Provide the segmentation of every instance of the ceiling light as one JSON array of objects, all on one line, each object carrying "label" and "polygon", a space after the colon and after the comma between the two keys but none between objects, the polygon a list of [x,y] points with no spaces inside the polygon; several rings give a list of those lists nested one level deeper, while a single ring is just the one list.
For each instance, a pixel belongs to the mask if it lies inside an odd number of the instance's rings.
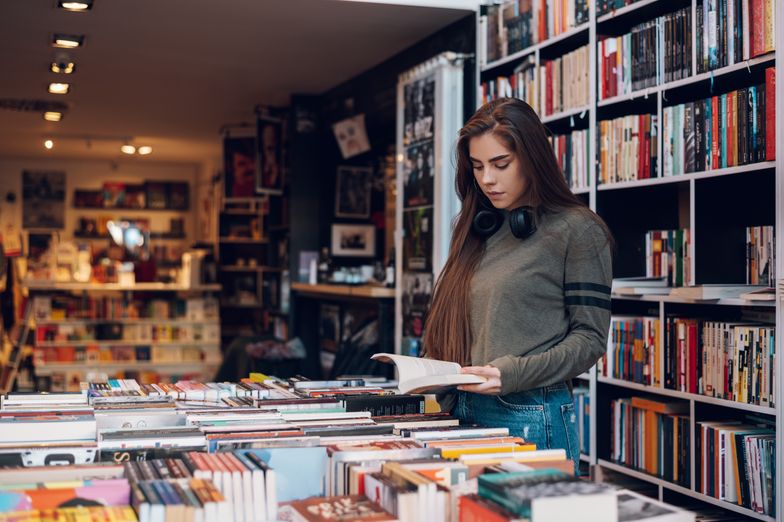
[{"label": "ceiling light", "polygon": [[48,88],[48,92],[54,94],[67,94],[69,91],[69,87],[70,87],[68,83],[50,83]]},{"label": "ceiling light", "polygon": [[55,34],[53,38],[52,44],[54,47],[65,48],[76,48],[81,46],[84,42],[84,35],[75,35]]},{"label": "ceiling light", "polygon": [[46,140],[44,143],[45,148],[50,150],[53,148],[54,144],[55,143],[51,140]]},{"label": "ceiling light", "polygon": [[43,116],[46,121],[55,122],[59,122],[62,118],[62,114],[61,112],[51,111],[46,111]]},{"label": "ceiling light", "polygon": [[121,151],[126,154],[131,155],[135,153],[136,152],[136,148],[132,145],[126,144],[121,147]]},{"label": "ceiling light", "polygon": [[75,66],[73,62],[61,63],[56,62],[52,62],[51,67],[51,71],[58,74],[70,74],[74,72]]},{"label": "ceiling light", "polygon": [[151,153],[152,151],[152,147],[150,146],[140,146],[137,150],[138,154],[143,155],[147,155]]},{"label": "ceiling light", "polygon": [[58,0],[58,7],[69,11],[78,12],[82,12],[88,10],[92,8],[92,0]]}]

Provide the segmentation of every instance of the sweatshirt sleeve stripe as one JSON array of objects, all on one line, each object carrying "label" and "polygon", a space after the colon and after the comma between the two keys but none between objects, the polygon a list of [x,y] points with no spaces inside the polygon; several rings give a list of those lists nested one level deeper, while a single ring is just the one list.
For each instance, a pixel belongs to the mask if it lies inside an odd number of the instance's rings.
[{"label": "sweatshirt sleeve stripe", "polygon": [[589,291],[602,293],[607,295],[611,295],[611,287],[601,284],[588,282],[574,282],[570,283],[564,283],[564,291]]},{"label": "sweatshirt sleeve stripe", "polygon": [[569,306],[591,306],[611,310],[611,301],[608,299],[602,299],[597,297],[579,296],[565,296],[565,304]]}]

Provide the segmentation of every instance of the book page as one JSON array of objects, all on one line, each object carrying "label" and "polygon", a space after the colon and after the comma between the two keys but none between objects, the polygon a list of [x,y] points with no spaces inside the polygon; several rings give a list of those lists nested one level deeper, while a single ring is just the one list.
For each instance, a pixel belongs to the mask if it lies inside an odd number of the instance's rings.
[{"label": "book page", "polygon": [[460,373],[461,366],[457,363],[384,353],[377,353],[370,358],[384,362],[391,362],[395,364],[398,370],[400,381],[415,379],[428,376],[458,374]]}]

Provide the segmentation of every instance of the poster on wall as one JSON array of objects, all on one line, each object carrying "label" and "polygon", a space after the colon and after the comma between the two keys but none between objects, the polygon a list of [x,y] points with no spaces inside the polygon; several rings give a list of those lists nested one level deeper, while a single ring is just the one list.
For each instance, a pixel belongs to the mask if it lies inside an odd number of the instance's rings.
[{"label": "poster on wall", "polygon": [[228,137],[224,139],[224,194],[226,198],[247,198],[255,196],[256,173],[256,138],[252,136]]},{"label": "poster on wall", "polygon": [[335,216],[340,217],[366,219],[370,217],[372,168],[340,166],[337,171],[336,189]]},{"label": "poster on wall", "polygon": [[339,146],[341,153],[343,159],[348,159],[370,150],[370,146],[365,124],[365,114],[358,115],[338,122],[333,125],[333,131]]},{"label": "poster on wall", "polygon": [[430,140],[413,146],[407,147],[404,162],[404,207],[412,207],[433,205],[434,169],[435,160],[433,142]]},{"label": "poster on wall", "polygon": [[63,229],[65,218],[65,173],[61,171],[30,171],[24,170],[22,174],[23,214],[23,229]]},{"label": "poster on wall", "polygon": [[255,192],[260,193],[280,193],[283,185],[282,150],[282,124],[280,120],[268,118],[257,118],[257,140],[258,148],[257,152],[258,166],[256,177]]},{"label": "poster on wall", "polygon": [[434,136],[435,81],[435,75],[430,76],[410,83],[405,86],[404,93],[405,108],[404,113],[404,126],[403,145],[407,147],[412,144],[424,140],[432,140]]},{"label": "poster on wall", "polygon": [[433,217],[432,206],[404,211],[404,251],[403,267],[405,271],[432,271],[432,248],[433,232],[432,223]]},{"label": "poster on wall", "polygon": [[403,335],[409,337],[421,337],[423,334],[427,311],[430,303],[432,293],[433,281],[432,273],[411,273],[407,272],[403,274],[402,286]]}]

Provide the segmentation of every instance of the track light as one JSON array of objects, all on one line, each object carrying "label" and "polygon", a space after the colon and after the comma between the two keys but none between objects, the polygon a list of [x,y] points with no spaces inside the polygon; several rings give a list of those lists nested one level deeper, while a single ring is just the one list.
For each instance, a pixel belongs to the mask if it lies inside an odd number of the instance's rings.
[{"label": "track light", "polygon": [[150,146],[142,146],[138,147],[137,152],[140,155],[147,155],[151,153],[152,151],[152,147]]},{"label": "track light", "polygon": [[121,146],[121,151],[126,154],[131,155],[135,153],[136,149],[133,145],[127,144]]},{"label": "track light", "polygon": [[52,140],[48,139],[49,140],[45,140],[44,145],[45,148],[49,150],[53,149],[54,143]]},{"label": "track light", "polygon": [[68,11],[77,12],[83,12],[92,9],[93,4],[93,0],[58,0],[58,7]]},{"label": "track light", "polygon": [[68,83],[58,83],[54,82],[49,84],[48,92],[52,94],[68,94],[70,86]]},{"label": "track light", "polygon": [[84,35],[77,35],[55,34],[53,37],[52,44],[54,47],[63,48],[76,48],[82,46],[84,42]]},{"label": "track light", "polygon": [[62,118],[62,114],[61,112],[53,111],[47,111],[46,113],[45,111],[43,116],[46,121],[55,122],[59,122]]}]

